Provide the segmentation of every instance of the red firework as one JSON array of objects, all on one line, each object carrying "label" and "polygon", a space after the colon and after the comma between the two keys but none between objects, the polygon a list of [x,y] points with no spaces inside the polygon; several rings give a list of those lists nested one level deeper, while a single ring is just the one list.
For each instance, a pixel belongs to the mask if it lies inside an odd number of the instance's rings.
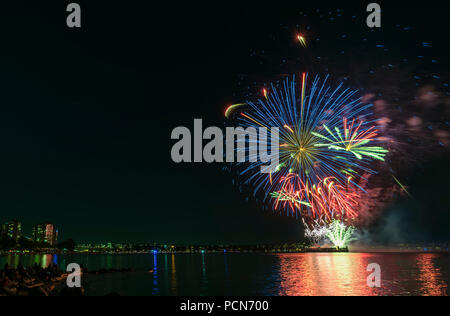
[{"label": "red firework", "polygon": [[360,196],[359,192],[360,190],[353,185],[350,180],[344,185],[340,184],[335,178],[331,177],[323,179],[319,179],[318,184],[312,186],[303,182],[298,174],[292,173],[281,179],[281,189],[273,195],[276,199],[275,204],[275,209],[286,208],[290,209],[294,213],[300,213],[303,218],[308,220],[315,221],[319,220],[329,223],[334,219],[347,220],[353,220],[357,219],[358,215],[356,210]]}]

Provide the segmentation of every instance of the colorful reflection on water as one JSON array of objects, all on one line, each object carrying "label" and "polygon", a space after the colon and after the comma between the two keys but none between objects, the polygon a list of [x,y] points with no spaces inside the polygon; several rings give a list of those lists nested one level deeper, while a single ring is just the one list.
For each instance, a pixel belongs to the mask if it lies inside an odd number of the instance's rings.
[{"label": "colorful reflection on water", "polygon": [[59,264],[59,255],[41,254],[36,255],[32,255],[28,256],[28,255],[23,256],[19,255],[9,255],[2,258],[0,256],[1,269],[7,263],[9,267],[16,268],[21,264],[26,267],[32,266],[36,264],[41,267],[46,268],[51,264]]},{"label": "colorful reflection on water", "polygon": [[366,254],[358,254],[354,255],[344,254],[318,254],[314,256],[305,255],[300,261],[298,255],[280,255],[280,291],[279,295],[286,296],[347,296],[351,295],[364,296],[377,295],[377,290],[368,287],[367,282],[367,278],[369,274],[366,270],[368,265],[372,263],[371,256]]},{"label": "colorful reflection on water", "polygon": [[[22,256],[13,255],[0,257],[0,269],[5,263],[14,268],[20,264],[30,266],[36,264],[46,268],[50,263],[56,263],[63,271],[69,263],[78,263],[91,270],[133,268],[133,272],[96,275],[88,275],[84,281],[87,294],[92,295],[104,295],[113,291],[123,295],[233,296],[336,296],[413,295],[436,296],[449,294],[450,272],[450,254],[378,254],[356,253],[335,254],[331,253],[315,254],[225,254],[153,254],[143,255],[78,255],[72,256],[44,255]],[[381,268],[381,288],[370,288],[367,283],[367,279],[371,272],[367,272],[368,264],[377,263]]]},{"label": "colorful reflection on water", "polygon": [[448,285],[442,278],[441,268],[435,265],[435,260],[439,257],[433,253],[428,255],[422,255],[417,258],[417,265],[420,272],[417,279],[421,282],[422,294],[425,296],[436,296],[445,295],[448,289]]}]

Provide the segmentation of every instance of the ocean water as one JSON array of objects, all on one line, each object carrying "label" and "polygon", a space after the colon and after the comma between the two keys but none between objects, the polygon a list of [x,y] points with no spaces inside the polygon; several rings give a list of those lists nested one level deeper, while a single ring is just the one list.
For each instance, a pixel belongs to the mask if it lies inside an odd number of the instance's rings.
[{"label": "ocean water", "polygon": [[[63,269],[70,263],[81,264],[91,270],[132,268],[133,272],[96,275],[90,274],[83,277],[83,284],[88,296],[104,295],[115,292],[121,295],[154,296],[288,296],[348,296],[400,295],[405,296],[417,295],[430,296],[449,295],[450,273],[450,254],[350,253],[336,253],[320,254],[215,254],[101,255],[77,255],[71,256],[45,255],[0,257],[0,267],[7,263],[11,266],[16,266],[20,263],[26,266],[36,263],[45,266],[53,262],[57,264]],[[367,278],[372,273],[367,271],[368,264],[377,263],[381,269],[381,288],[370,288],[367,284]]]}]

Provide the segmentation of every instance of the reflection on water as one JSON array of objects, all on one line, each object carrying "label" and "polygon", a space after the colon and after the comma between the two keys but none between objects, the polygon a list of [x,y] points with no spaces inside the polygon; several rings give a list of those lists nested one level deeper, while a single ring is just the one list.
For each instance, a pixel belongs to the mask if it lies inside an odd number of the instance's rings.
[{"label": "reflection on water", "polygon": [[171,287],[173,294],[173,295],[177,295],[177,284],[176,273],[175,256],[176,255],[172,254],[171,259]]},{"label": "reflection on water", "polygon": [[371,263],[370,256],[365,254],[357,254],[353,255],[343,254],[318,254],[314,256],[305,255],[299,261],[297,255],[280,255],[280,277],[281,283],[279,295],[290,296],[345,296],[354,295],[363,296],[376,295],[378,291],[367,287],[367,277],[370,274],[366,272],[367,266]]},{"label": "reflection on water", "polygon": [[204,252],[201,256],[202,264],[201,284],[201,288],[200,295],[208,295],[206,294],[208,291],[208,277],[206,271],[207,271],[206,266],[205,256]]},{"label": "reflection on water", "polygon": [[418,279],[422,284],[421,284],[423,295],[430,296],[435,296],[444,295],[447,290],[447,285],[442,279],[441,269],[435,266],[434,262],[438,255],[431,254],[417,257],[417,265],[419,269],[420,273]]},{"label": "reflection on water", "polygon": [[[153,290],[152,295],[159,295],[158,278],[158,272],[159,274],[158,265],[158,255],[154,254],[153,257]],[[167,269],[164,271],[168,271]]]},{"label": "reflection on water", "polygon": [[0,257],[1,269],[6,263],[10,267],[17,268],[19,264],[28,267],[32,266],[35,264],[44,268],[48,267],[51,263],[58,264],[59,260],[58,259],[59,255],[38,254],[40,255],[25,256],[13,255],[9,255],[5,257]]},{"label": "reflection on water", "polygon": [[[159,254],[137,255],[77,255],[71,256],[59,255],[8,256],[0,257],[0,268],[6,263],[14,268],[21,264],[27,267],[36,264],[45,267],[55,262],[63,271],[69,263],[78,263],[91,270],[133,268],[133,272],[96,275],[90,274],[82,279],[88,295],[104,295],[114,291],[123,295],[179,295],[183,296],[208,295],[216,296],[229,295],[251,296],[256,295],[306,296],[311,295],[325,296],[420,295],[449,295],[448,285],[450,281],[450,254],[365,254],[361,253],[331,254],[225,254]],[[367,266],[375,262],[381,266],[382,287],[378,289],[369,288],[367,284]]]}]

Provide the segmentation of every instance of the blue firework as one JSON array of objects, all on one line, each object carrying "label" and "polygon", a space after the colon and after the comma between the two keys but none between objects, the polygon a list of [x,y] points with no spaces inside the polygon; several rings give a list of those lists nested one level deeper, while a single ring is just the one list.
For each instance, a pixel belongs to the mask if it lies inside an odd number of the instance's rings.
[{"label": "blue firework", "polygon": [[[286,79],[279,85],[271,85],[270,91],[264,90],[264,97],[257,100],[247,102],[247,106],[235,113],[236,123],[246,129],[251,128],[257,130],[263,127],[269,131],[269,138],[250,137],[245,148],[236,148],[237,153],[245,152],[248,158],[247,162],[238,164],[240,178],[252,187],[255,194],[262,193],[265,200],[270,199],[286,185],[283,181],[293,174],[297,175],[302,185],[312,190],[323,184],[324,179],[330,179],[341,188],[351,186],[362,188],[358,185],[365,174],[375,174],[369,165],[375,160],[383,160],[388,151],[377,145],[379,141],[370,109],[373,105],[363,103],[358,91],[345,88],[343,82],[333,89],[329,84],[329,75],[322,79],[316,75],[308,87],[308,75],[304,73],[299,83],[295,77]],[[271,151],[272,140],[276,138],[279,145],[279,165],[269,174],[261,173],[261,167],[266,164],[256,155],[261,147],[266,147]],[[304,201],[297,201],[303,206],[311,204],[307,193]],[[278,135],[270,133],[271,128],[278,128]],[[298,213],[291,208],[291,212]]]}]

